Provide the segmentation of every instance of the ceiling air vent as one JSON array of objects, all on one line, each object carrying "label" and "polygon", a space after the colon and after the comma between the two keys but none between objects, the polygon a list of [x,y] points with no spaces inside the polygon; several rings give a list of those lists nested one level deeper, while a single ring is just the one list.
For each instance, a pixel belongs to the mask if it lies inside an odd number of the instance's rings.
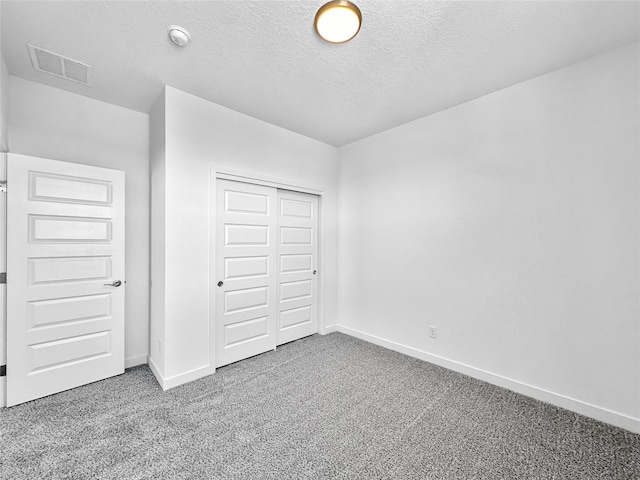
[{"label": "ceiling air vent", "polygon": [[91,86],[91,76],[92,68],[91,66],[58,54],[27,44],[34,69],[60,77],[87,86]]}]

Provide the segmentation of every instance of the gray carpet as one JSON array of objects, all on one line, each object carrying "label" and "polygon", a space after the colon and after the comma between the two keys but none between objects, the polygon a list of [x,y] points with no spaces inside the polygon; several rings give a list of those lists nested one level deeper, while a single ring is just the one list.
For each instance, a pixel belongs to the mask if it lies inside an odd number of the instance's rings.
[{"label": "gray carpet", "polygon": [[334,479],[640,479],[640,436],[335,332],[325,337],[316,335],[283,346],[271,352],[219,369],[215,375],[163,393],[147,366],[130,369],[124,375],[0,411],[1,452],[0,475],[2,479],[294,479],[303,478]]}]

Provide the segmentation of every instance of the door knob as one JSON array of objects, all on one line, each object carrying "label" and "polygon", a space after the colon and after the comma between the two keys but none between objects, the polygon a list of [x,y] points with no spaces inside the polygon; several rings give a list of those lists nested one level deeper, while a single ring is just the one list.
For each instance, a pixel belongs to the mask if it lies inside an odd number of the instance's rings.
[{"label": "door knob", "polygon": [[318,270],[313,270],[313,274],[316,275],[317,271]]},{"label": "door knob", "polygon": [[220,281],[216,284],[220,287],[223,286],[223,281]]},{"label": "door knob", "polygon": [[103,284],[106,286],[117,287],[121,286],[122,282],[120,280],[116,280],[112,282],[114,283],[107,284]]}]

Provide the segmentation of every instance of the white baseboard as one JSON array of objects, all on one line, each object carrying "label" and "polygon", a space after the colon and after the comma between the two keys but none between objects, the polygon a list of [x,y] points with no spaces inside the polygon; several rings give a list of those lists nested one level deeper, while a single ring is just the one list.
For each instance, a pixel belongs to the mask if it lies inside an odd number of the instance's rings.
[{"label": "white baseboard", "polygon": [[144,355],[138,355],[126,358],[125,359],[125,369],[140,365],[146,364],[148,363],[148,359],[146,354],[142,354]]},{"label": "white baseboard", "polygon": [[6,377],[2,377],[1,379],[0,377],[0,408],[6,407]]},{"label": "white baseboard", "polygon": [[636,433],[640,433],[640,419],[635,418],[537,387],[509,378],[420,350],[376,336],[369,334],[341,325],[337,325],[337,331],[360,339],[443,367],[469,376],[548,403]]},{"label": "white baseboard", "polygon": [[337,324],[333,324],[322,328],[320,334],[323,335],[324,335],[338,331],[337,328],[338,327]]},{"label": "white baseboard", "polygon": [[190,382],[215,373],[215,368],[208,365],[191,370],[180,374],[165,378],[161,375],[158,368],[151,358],[149,358],[148,364],[155,377],[163,390],[164,391]]},{"label": "white baseboard", "polygon": [[163,382],[164,382],[163,377],[160,371],[160,370],[151,357],[149,355],[148,360],[148,365],[150,369],[154,375],[157,381],[163,389],[164,391]]}]

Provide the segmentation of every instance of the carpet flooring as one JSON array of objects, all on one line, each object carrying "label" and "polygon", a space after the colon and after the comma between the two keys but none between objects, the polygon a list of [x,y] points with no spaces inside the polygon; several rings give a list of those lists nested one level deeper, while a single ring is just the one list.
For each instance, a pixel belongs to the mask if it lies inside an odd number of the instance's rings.
[{"label": "carpet flooring", "polygon": [[324,336],[315,335],[218,370],[216,374],[163,393],[147,366],[132,368],[123,375],[0,411],[0,479],[40,479],[417,479],[640,479],[640,436],[515,393],[339,333]]}]

